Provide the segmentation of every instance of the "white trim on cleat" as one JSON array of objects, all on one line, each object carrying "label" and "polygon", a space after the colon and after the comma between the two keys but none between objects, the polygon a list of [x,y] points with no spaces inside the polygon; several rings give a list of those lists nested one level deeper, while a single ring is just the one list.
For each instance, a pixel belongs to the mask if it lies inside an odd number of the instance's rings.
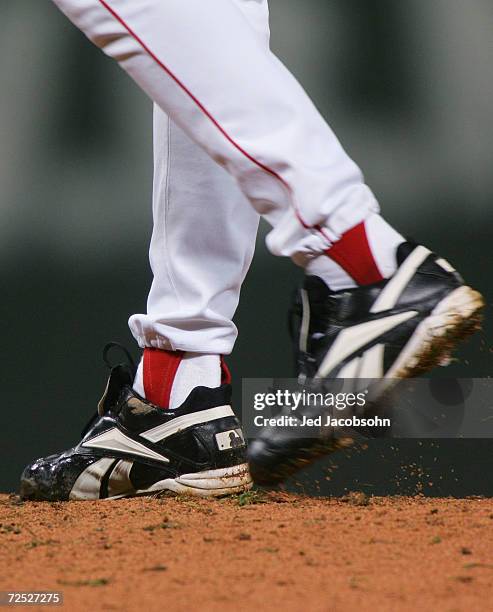
[{"label": "white trim on cleat", "polygon": [[405,288],[418,269],[432,252],[425,247],[419,245],[406,259],[395,274],[389,281],[376,300],[370,310],[371,313],[379,313],[387,310],[391,310],[397,303]]},{"label": "white trim on cleat", "polygon": [[100,499],[100,488],[102,479],[115,460],[114,458],[101,458],[90,465],[79,475],[72,488],[69,497],[70,500],[96,500]]},{"label": "white trim on cleat", "polygon": [[249,472],[248,463],[235,466],[182,475],[175,478],[169,478],[155,483],[146,489],[142,489],[107,498],[114,500],[129,496],[153,494],[165,491],[170,491],[180,494],[204,497],[216,497],[244,492],[254,486]]},{"label": "white trim on cleat", "polygon": [[[452,348],[461,332],[468,324],[475,323],[474,317],[478,317],[480,312],[484,306],[484,301],[480,293],[467,286],[462,286],[452,292],[441,301],[427,318],[422,321],[385,376],[385,378],[405,378],[414,376],[413,372],[421,367],[425,359],[429,359],[429,353],[436,350],[435,363],[427,364],[424,369],[428,370],[441,363],[444,356],[449,356]],[[453,345],[446,347],[447,339]],[[467,335],[467,329],[462,335]],[[443,351],[439,350],[443,345]]]},{"label": "white trim on cleat", "polygon": [[347,328],[340,332],[321,364],[315,378],[326,378],[334,368],[352,354],[356,352],[380,336],[386,333],[417,315],[418,311],[408,311],[352,326]]},{"label": "white trim on cleat", "polygon": [[143,457],[165,463],[169,463],[169,459],[124,434],[117,427],[113,427],[100,434],[83,442],[81,445],[83,447],[115,451]]},{"label": "white trim on cleat", "polygon": [[307,290],[303,289],[300,291],[302,303],[302,321],[300,331],[299,346],[299,350],[303,352],[308,352],[308,339],[310,323],[311,314],[310,313],[310,305]]},{"label": "white trim on cleat", "polygon": [[129,492],[134,490],[130,477],[130,472],[134,464],[132,461],[120,460],[113,469],[109,477],[108,484],[108,496],[111,497],[122,494],[128,494]]},{"label": "white trim on cleat", "polygon": [[169,437],[194,425],[205,423],[222,418],[231,417],[235,415],[230,405],[225,405],[217,407],[203,410],[193,413],[177,417],[167,423],[162,424],[140,434],[140,436],[154,443],[161,441]]}]

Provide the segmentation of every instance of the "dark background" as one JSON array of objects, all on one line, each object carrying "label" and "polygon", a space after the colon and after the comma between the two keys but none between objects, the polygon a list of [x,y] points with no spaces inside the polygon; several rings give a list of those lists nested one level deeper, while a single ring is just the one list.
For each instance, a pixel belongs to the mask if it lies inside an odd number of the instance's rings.
[{"label": "dark background", "polygon": [[[2,406],[0,490],[15,490],[21,468],[32,459],[72,445],[103,391],[106,374],[99,352],[108,339],[135,346],[126,326],[128,315],[144,310],[150,278],[147,256],[151,217],[151,104],[130,80],[65,20],[51,4],[34,0],[3,0],[0,11],[0,250],[2,346]],[[348,150],[363,169],[388,218],[402,233],[415,237],[453,262],[470,282],[492,303],[491,254],[493,127],[491,105],[493,98],[493,5],[487,0],[303,0],[271,0],[273,48],[303,83]],[[336,493],[357,489],[379,494],[421,492],[432,495],[493,494],[492,458],[493,444],[490,440],[400,441],[379,440],[321,463],[292,485],[312,493]],[[261,228],[256,257],[244,287],[236,321],[241,333],[234,354],[228,359],[237,381],[236,398],[240,398],[241,377],[290,376],[292,368],[285,316],[292,288],[301,275],[289,262],[269,256],[263,243],[266,227]],[[459,352],[457,362],[446,371],[447,376],[490,377],[493,361],[490,305],[484,332]]]}]

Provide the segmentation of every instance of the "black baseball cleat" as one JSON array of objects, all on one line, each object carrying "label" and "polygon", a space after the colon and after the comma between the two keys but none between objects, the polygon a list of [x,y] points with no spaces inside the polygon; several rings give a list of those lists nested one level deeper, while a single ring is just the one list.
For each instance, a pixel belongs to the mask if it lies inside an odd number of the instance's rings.
[{"label": "black baseball cleat", "polygon": [[[438,365],[446,365],[458,343],[480,328],[484,303],[482,296],[466,284],[450,264],[424,247],[407,242],[399,247],[397,253],[398,269],[392,278],[373,285],[335,292],[331,291],[322,280],[316,277],[306,277],[303,288],[297,293],[291,316],[291,332],[294,343],[299,385],[332,379],[381,379],[380,390],[386,390],[398,379],[413,377],[424,373]],[[254,481],[263,484],[278,482],[322,455],[332,452],[338,445],[337,440],[323,439],[300,440],[286,432],[268,428],[249,447],[250,468]]]},{"label": "black baseball cleat", "polygon": [[148,402],[133,391],[134,367],[119,365],[112,368],[105,393],[99,404],[97,413],[83,432],[81,443],[68,451],[37,460],[25,468],[21,476],[20,495],[23,500],[47,500],[51,501],[112,499],[168,491],[183,494],[203,496],[217,496],[245,492],[252,485],[246,461],[246,446],[240,424],[231,407],[231,387],[227,384],[215,389],[196,387],[181,407],[174,410],[165,410]]},{"label": "black baseball cleat", "polygon": [[396,379],[414,377],[448,361],[457,344],[481,327],[481,312],[484,306],[483,298],[478,292],[465,285],[461,277],[448,262],[432,253],[427,248],[407,242],[401,245],[397,252],[398,270],[391,279],[369,286],[333,293],[318,277],[308,277],[295,302],[292,315],[298,374],[301,380],[316,378],[337,378]]}]

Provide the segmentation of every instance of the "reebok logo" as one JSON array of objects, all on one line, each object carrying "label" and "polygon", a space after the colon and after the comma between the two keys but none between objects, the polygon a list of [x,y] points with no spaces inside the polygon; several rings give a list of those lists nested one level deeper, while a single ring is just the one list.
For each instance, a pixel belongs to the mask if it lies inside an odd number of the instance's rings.
[{"label": "reebok logo", "polygon": [[322,363],[316,375],[316,378],[322,378],[327,377],[334,368],[348,357],[392,329],[418,315],[418,311],[409,311],[353,326],[342,331],[338,336]]}]

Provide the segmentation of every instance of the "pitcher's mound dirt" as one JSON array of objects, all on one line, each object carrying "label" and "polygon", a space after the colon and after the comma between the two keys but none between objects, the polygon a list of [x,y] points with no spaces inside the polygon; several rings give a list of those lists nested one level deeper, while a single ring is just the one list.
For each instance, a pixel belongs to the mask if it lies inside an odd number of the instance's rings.
[{"label": "pitcher's mound dirt", "polygon": [[14,497],[0,496],[0,562],[1,590],[55,590],[64,592],[66,610],[188,611],[193,610],[268,610],[297,611],[406,610],[461,611],[482,609],[493,601],[493,500],[480,499],[368,498],[361,494],[352,494],[344,499],[314,499],[285,494],[248,493],[243,496],[214,501],[166,497],[94,502],[50,503],[20,503]]}]

